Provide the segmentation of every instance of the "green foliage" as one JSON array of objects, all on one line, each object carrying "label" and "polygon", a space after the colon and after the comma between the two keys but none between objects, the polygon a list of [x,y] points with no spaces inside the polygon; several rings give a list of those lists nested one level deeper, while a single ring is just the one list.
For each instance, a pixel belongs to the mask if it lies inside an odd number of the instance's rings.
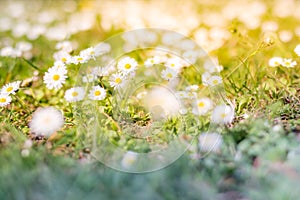
[{"label": "green foliage", "polygon": [[[238,19],[232,19],[225,29],[229,31],[229,35],[223,45],[211,52],[210,56],[216,56],[224,69],[221,73],[229,102],[235,105],[236,120],[222,132],[223,143],[220,151],[212,152],[200,159],[190,159],[191,155],[188,151],[172,165],[164,169],[146,174],[128,174],[113,170],[94,160],[90,152],[92,136],[86,133],[87,126],[74,119],[98,120],[97,129],[99,133],[108,137],[109,142],[126,150],[146,153],[152,150],[151,142],[162,145],[169,142],[181,132],[193,137],[198,135],[209,126],[208,120],[193,120],[188,115],[185,120],[171,117],[162,127],[158,121],[156,126],[161,128],[155,135],[144,140],[134,140],[126,134],[145,134],[144,128],[151,122],[148,112],[133,103],[126,105],[128,109],[121,115],[127,117],[124,121],[131,119],[133,123],[122,125],[125,131],[121,132],[116,122],[117,117],[113,115],[113,105],[112,92],[108,92],[107,102],[98,103],[94,108],[104,111],[107,115],[96,116],[92,113],[79,111],[91,109],[90,105],[82,104],[72,105],[64,101],[64,91],[47,90],[43,82],[43,75],[48,68],[53,65],[53,55],[56,43],[42,36],[31,42],[33,46],[33,57],[29,59],[21,58],[0,57],[0,88],[7,83],[18,80],[23,80],[22,86],[17,95],[13,97],[13,103],[6,108],[0,108],[0,199],[171,199],[234,199],[231,194],[248,199],[299,199],[300,161],[299,139],[300,131],[300,102],[299,97],[300,72],[299,64],[294,68],[274,67],[268,66],[268,60],[276,55],[300,61],[292,51],[299,42],[299,37],[294,36],[291,41],[284,44],[276,34],[264,32],[260,27],[250,30]],[[31,134],[28,125],[32,114],[37,107],[56,106],[64,112],[65,124],[62,130],[49,140]],[[72,51],[70,55],[76,55],[80,50],[96,44],[118,33],[123,32],[126,27],[113,25],[108,30],[103,28],[102,16],[98,13],[94,26],[91,30],[83,31],[70,36],[69,40],[79,43],[77,50]],[[262,22],[271,20],[277,22],[280,30],[289,30],[296,32],[295,27],[300,21],[295,17],[279,17],[272,14],[273,1],[266,1],[267,10],[262,16]],[[192,0],[199,13],[220,13],[226,1],[211,2],[204,6]],[[183,75],[189,84],[198,84],[201,80],[201,73],[194,68],[189,68]],[[70,88],[75,84],[79,66],[69,65],[69,77],[63,89]],[[214,16],[199,15],[197,19],[205,19],[188,34],[195,39],[196,30],[210,27],[204,22]],[[22,154],[24,143],[28,139],[33,140],[33,145],[29,150],[28,156]],[[75,13],[85,6],[90,1],[77,1]],[[0,38],[12,39],[12,31],[8,31],[0,33]],[[105,88],[110,88],[107,78],[96,80]],[[27,38],[13,38],[16,42]],[[52,5],[52,1],[47,1],[45,5]],[[197,137],[194,144],[197,146]]]}]

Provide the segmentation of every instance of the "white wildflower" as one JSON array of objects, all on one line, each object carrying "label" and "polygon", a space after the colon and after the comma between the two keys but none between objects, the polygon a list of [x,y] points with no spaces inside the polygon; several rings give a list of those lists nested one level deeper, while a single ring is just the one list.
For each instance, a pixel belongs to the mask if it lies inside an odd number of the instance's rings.
[{"label": "white wildflower", "polygon": [[75,87],[68,89],[65,93],[64,99],[65,97],[66,101],[71,102],[75,102],[83,100],[85,95],[85,91],[83,87]]},{"label": "white wildflower", "polygon": [[30,121],[29,125],[31,132],[32,132],[39,135],[49,136],[60,129],[61,129],[64,123],[64,118],[61,112],[62,111],[60,111],[53,107],[46,107],[44,108],[40,108],[35,111],[32,116],[32,120]]},{"label": "white wildflower", "polygon": [[197,99],[194,103],[192,112],[196,115],[203,115],[207,114],[210,109],[212,108],[213,104],[211,100],[209,98],[205,97],[203,98]]},{"label": "white wildflower", "polygon": [[217,105],[213,111],[211,119],[213,123],[222,124],[229,124],[233,121],[234,117],[234,111],[232,107],[227,105],[219,105],[218,107]]},{"label": "white wildflower", "polygon": [[101,100],[105,99],[106,95],[106,93],[105,89],[99,86],[93,86],[93,87],[90,91],[88,95],[88,97],[92,100]]}]

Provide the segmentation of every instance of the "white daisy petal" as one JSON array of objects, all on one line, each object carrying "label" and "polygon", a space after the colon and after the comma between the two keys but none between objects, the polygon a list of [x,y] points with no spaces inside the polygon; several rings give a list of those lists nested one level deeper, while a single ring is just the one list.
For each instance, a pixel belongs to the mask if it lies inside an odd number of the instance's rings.
[{"label": "white daisy petal", "polygon": [[66,91],[65,94],[64,99],[65,97],[66,101],[71,102],[75,102],[83,100],[85,95],[85,91],[83,87],[73,87],[75,88],[71,88]]},{"label": "white daisy petal", "polygon": [[153,56],[155,57],[148,58],[144,63],[145,67],[150,67],[154,65],[158,64],[162,62],[162,59],[158,56]]},{"label": "white daisy petal", "polygon": [[218,107],[217,105],[213,111],[211,119],[213,123],[220,124],[229,124],[233,121],[234,117],[234,111],[232,107],[227,105],[219,105]]},{"label": "white daisy petal", "polygon": [[118,63],[117,67],[122,73],[127,74],[134,72],[136,69],[138,64],[135,59],[128,57],[124,57],[126,58],[121,59]]},{"label": "white daisy petal", "polygon": [[43,78],[47,88],[50,89],[60,89],[63,85],[64,84],[67,77],[67,71],[65,67],[60,67],[54,66],[49,69],[48,68],[48,72],[46,72]]},{"label": "white daisy petal", "polygon": [[194,103],[193,109],[192,112],[196,115],[203,115],[207,113],[208,113],[208,111],[212,108],[213,104],[211,100],[209,98],[205,97],[203,98],[197,99]]},{"label": "white daisy petal", "polygon": [[294,51],[299,57],[300,55],[300,44],[299,44],[295,47]]},{"label": "white daisy petal", "polygon": [[274,57],[270,59],[269,62],[269,66],[272,67],[277,67],[281,65],[283,61],[284,60],[280,57]]},{"label": "white daisy petal", "polygon": [[94,86],[90,91],[88,95],[88,97],[92,100],[101,100],[105,99],[106,95],[106,93],[105,89],[99,86]]},{"label": "white daisy petal", "polygon": [[9,105],[11,103],[12,99],[9,95],[1,94],[0,95],[0,107],[3,107]]},{"label": "white daisy petal", "polygon": [[172,69],[168,68],[164,70],[161,72],[161,77],[166,80],[170,81],[174,79],[178,76],[178,72]]},{"label": "white daisy petal", "polygon": [[173,58],[171,58],[166,61],[165,66],[168,68],[178,72],[183,68],[181,67],[184,67],[183,63],[184,63],[182,59],[177,57]]},{"label": "white daisy petal", "polygon": [[297,62],[292,60],[293,59],[284,58],[282,62],[282,66],[288,68],[292,68],[296,66],[297,64]]},{"label": "white daisy petal", "polygon": [[1,94],[2,94],[6,95],[15,94],[15,92],[19,89],[21,82],[22,81],[14,81],[16,82],[9,83],[4,86],[3,87],[1,90]]},{"label": "white daisy petal", "polygon": [[208,85],[213,86],[215,86],[220,84],[224,81],[222,81],[222,77],[218,76],[212,76],[210,77],[209,77],[208,81]]},{"label": "white daisy petal", "polygon": [[115,89],[119,89],[125,86],[126,82],[126,80],[124,76],[124,75],[117,73],[113,74],[112,74],[109,81],[111,86]]}]

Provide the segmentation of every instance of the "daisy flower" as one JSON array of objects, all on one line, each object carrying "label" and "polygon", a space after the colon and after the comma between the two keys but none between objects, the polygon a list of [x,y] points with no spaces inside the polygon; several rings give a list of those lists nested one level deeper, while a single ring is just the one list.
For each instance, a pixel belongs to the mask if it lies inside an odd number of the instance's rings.
[{"label": "daisy flower", "polygon": [[3,107],[9,105],[11,103],[12,99],[9,95],[1,94],[0,95],[0,107]]},{"label": "daisy flower", "polygon": [[204,133],[200,134],[200,135],[198,139],[199,141],[199,147],[201,151],[207,152],[211,151],[215,152],[219,151],[221,146],[223,142],[222,136],[220,134],[216,133]]},{"label": "daisy flower", "polygon": [[85,91],[83,87],[73,87],[75,88],[71,88],[66,91],[65,94],[64,98],[65,98],[67,102],[75,102],[83,100],[85,95]]},{"label": "daisy flower", "polygon": [[24,52],[28,52],[28,51],[32,50],[32,44],[28,42],[22,41],[18,42],[16,45],[16,49],[17,49],[24,53]]},{"label": "daisy flower", "polygon": [[179,71],[183,66],[182,62],[183,60],[179,58],[175,57],[176,58],[171,58],[166,61],[165,65],[166,67],[175,71]]},{"label": "daisy flower", "polygon": [[234,112],[233,108],[227,105],[219,105],[218,107],[217,105],[213,111],[211,119],[213,123],[222,124],[229,124],[233,121],[234,117]]},{"label": "daisy flower", "polygon": [[8,46],[3,48],[2,48],[0,52],[0,56],[7,57],[13,57],[11,58],[21,57],[22,53],[23,52],[18,49],[14,48],[10,46]]},{"label": "daisy flower", "polygon": [[59,50],[69,53],[72,52],[73,49],[72,44],[70,41],[63,41],[56,44],[56,49]]},{"label": "daisy flower", "polygon": [[296,66],[297,64],[297,62],[292,60],[293,59],[290,59],[284,58],[282,62],[282,66],[288,68],[292,68]]},{"label": "daisy flower", "polygon": [[88,74],[82,77],[82,81],[85,83],[89,83],[94,81],[98,78],[93,74]]},{"label": "daisy flower", "polygon": [[180,108],[179,111],[180,114],[183,115],[187,114],[188,110],[185,108]]},{"label": "daisy flower", "polygon": [[68,63],[67,64],[71,63],[72,59],[71,55],[67,52],[63,51],[59,51],[59,52],[54,53],[53,58],[54,56],[55,61],[60,61],[64,63]]},{"label": "daisy flower", "polygon": [[196,91],[200,88],[199,87],[198,85],[192,85],[188,86],[184,89],[187,91]]},{"label": "daisy flower", "polygon": [[280,57],[274,57],[270,59],[269,62],[269,66],[272,67],[276,67],[280,66],[283,62],[283,59]]},{"label": "daisy flower", "polygon": [[212,102],[209,98],[205,97],[203,98],[197,99],[194,103],[194,104],[192,112],[196,115],[203,115],[207,113],[212,107],[213,103]]},{"label": "daisy flower", "polygon": [[150,91],[147,93],[143,100],[143,105],[150,113],[152,119],[155,120],[159,120],[173,116],[177,116],[179,114],[179,110],[182,106],[181,107],[181,102],[173,92],[165,87],[159,86],[160,87],[155,87]]},{"label": "daisy flower", "polygon": [[168,68],[164,70],[161,72],[161,77],[164,79],[169,81],[172,80],[177,77],[178,73],[178,72],[172,69]]},{"label": "daisy flower", "polygon": [[299,57],[300,55],[300,44],[299,44],[295,47],[294,51]]},{"label": "daisy flower", "polygon": [[29,125],[31,132],[32,132],[39,135],[49,136],[60,129],[63,126],[64,122],[64,118],[61,112],[62,111],[60,111],[53,107],[46,107],[44,108],[40,108],[35,111],[32,116],[32,120],[30,121]]},{"label": "daisy flower", "polygon": [[190,92],[187,92],[187,98],[189,99],[193,99],[197,98],[197,93],[192,91],[188,91]]},{"label": "daisy flower", "polygon": [[21,154],[22,157],[28,157],[30,154],[30,150],[28,149],[22,149]]},{"label": "daisy flower", "polygon": [[71,59],[71,63],[74,63],[72,64],[78,65],[79,63],[82,64],[87,62],[88,61],[88,57],[85,55],[76,55],[78,56],[73,56]]},{"label": "daisy flower", "polygon": [[114,69],[115,68],[110,65],[109,65],[105,67],[94,67],[92,70],[92,74],[95,74],[93,75],[101,77],[105,76],[108,76]]},{"label": "daisy flower", "polygon": [[95,59],[95,53],[96,55],[94,47],[90,47],[86,49],[81,51],[80,54],[81,56],[86,58],[88,61],[90,58]]},{"label": "daisy flower", "polygon": [[156,64],[159,64],[161,61],[160,57],[156,56],[149,58],[144,62],[145,67],[150,67]]},{"label": "daisy flower", "polygon": [[117,68],[123,73],[126,74],[128,74],[135,71],[136,69],[138,64],[135,59],[128,57],[126,57],[122,59],[118,62]]},{"label": "daisy flower", "polygon": [[53,66],[57,68],[62,68],[66,69],[66,66],[64,62],[60,61],[55,61]]},{"label": "daisy flower", "polygon": [[64,84],[67,77],[67,71],[65,67],[57,67],[55,66],[48,69],[48,72],[46,72],[43,78],[45,84],[48,89],[60,89],[63,85]]},{"label": "daisy flower", "polygon": [[222,78],[219,76],[211,76],[208,81],[208,85],[213,86],[214,86],[218,85],[222,83]]},{"label": "daisy flower", "polygon": [[196,51],[190,50],[185,52],[184,51],[183,56],[186,60],[187,59],[190,64],[195,64],[197,60],[199,53]]},{"label": "daisy flower", "polygon": [[204,86],[208,86],[209,84],[209,80],[211,76],[212,75],[208,72],[204,72],[206,73],[203,73],[201,77],[202,77],[202,83]]},{"label": "daisy flower", "polygon": [[129,151],[123,156],[123,160],[122,158],[121,163],[122,167],[126,168],[127,169],[129,168],[136,162],[137,158],[137,153]]},{"label": "daisy flower", "polygon": [[15,92],[19,89],[21,82],[22,81],[17,81],[15,82],[9,83],[4,86],[3,87],[1,90],[1,94],[7,95],[14,94],[15,94]]},{"label": "daisy flower", "polygon": [[180,91],[176,92],[176,97],[180,99],[183,99],[188,97],[188,95],[186,91]]},{"label": "daisy flower", "polygon": [[110,86],[116,89],[121,88],[125,85],[126,80],[124,76],[124,75],[117,73],[113,74],[112,74],[109,80]]},{"label": "daisy flower", "polygon": [[93,87],[90,91],[88,95],[88,97],[92,100],[101,100],[105,99],[106,95],[106,93],[105,89],[99,86],[93,86]]}]

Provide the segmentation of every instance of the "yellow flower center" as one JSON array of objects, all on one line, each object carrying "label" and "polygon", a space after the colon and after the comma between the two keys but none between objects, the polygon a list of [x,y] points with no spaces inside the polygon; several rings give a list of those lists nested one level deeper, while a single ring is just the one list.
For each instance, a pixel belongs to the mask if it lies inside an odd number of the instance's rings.
[{"label": "yellow flower center", "polygon": [[53,74],[53,79],[54,81],[58,81],[60,78],[60,76],[56,74],[54,76]]},{"label": "yellow flower center", "polygon": [[202,102],[201,102],[199,103],[198,104],[199,107],[204,107],[206,105]]},{"label": "yellow flower center", "polygon": [[218,80],[213,80],[213,84],[216,85],[219,83]]},{"label": "yellow flower center", "polygon": [[126,69],[130,69],[131,67],[131,65],[130,64],[126,64],[125,67]]},{"label": "yellow flower center", "polygon": [[152,58],[150,62],[153,64],[154,62],[154,60]]},{"label": "yellow flower center", "polygon": [[170,65],[173,67],[176,65],[173,63]]},{"label": "yellow flower center", "polygon": [[73,98],[74,97],[78,96],[78,92],[75,92],[75,90],[72,94]]},{"label": "yellow flower center", "polygon": [[115,83],[117,83],[118,84],[122,82],[121,77],[120,79],[119,77],[115,79]]},{"label": "yellow flower center", "polygon": [[221,119],[222,117],[224,119],[226,116],[225,112],[224,114],[223,112],[221,115]]},{"label": "yellow flower center", "polygon": [[84,58],[81,57],[77,58],[77,61],[82,61],[83,59]]},{"label": "yellow flower center", "polygon": [[101,92],[98,90],[94,92],[94,95],[97,96],[101,95]]},{"label": "yellow flower center", "polygon": [[12,88],[11,86],[7,88],[6,91],[9,92],[13,90],[13,86]]},{"label": "yellow flower center", "polygon": [[61,60],[62,62],[66,62],[67,60],[64,56]]},{"label": "yellow flower center", "polygon": [[170,73],[169,73],[165,76],[170,79],[174,76]]},{"label": "yellow flower center", "polygon": [[5,103],[6,102],[6,98],[0,98],[0,103]]}]

